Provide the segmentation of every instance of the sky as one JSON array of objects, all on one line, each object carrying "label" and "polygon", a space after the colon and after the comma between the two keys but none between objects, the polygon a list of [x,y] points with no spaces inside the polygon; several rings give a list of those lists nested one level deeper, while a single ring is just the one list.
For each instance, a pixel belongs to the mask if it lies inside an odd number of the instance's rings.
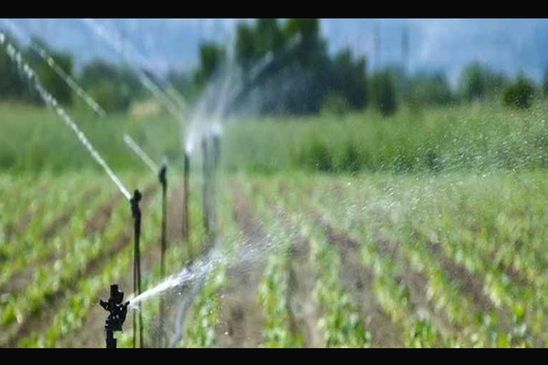
[{"label": "sky", "polygon": [[[322,33],[329,42],[331,53],[349,46],[355,53],[367,56],[369,68],[406,64],[410,71],[428,70],[446,72],[455,84],[463,67],[473,61],[480,61],[496,70],[503,71],[512,76],[523,70],[537,81],[541,79],[548,64],[548,20],[544,19],[322,19]],[[109,28],[111,35],[122,34],[145,61],[161,72],[171,69],[188,70],[196,65],[198,43],[204,39],[220,41],[224,44],[230,44],[236,24],[240,21],[251,21],[248,19],[97,19],[96,23]],[[100,56],[115,62],[123,58],[111,50],[79,19],[13,19],[14,23],[25,33],[38,35],[55,47],[68,51],[75,55],[78,65]],[[406,61],[402,46],[404,34],[408,34],[410,47],[409,56]]]}]

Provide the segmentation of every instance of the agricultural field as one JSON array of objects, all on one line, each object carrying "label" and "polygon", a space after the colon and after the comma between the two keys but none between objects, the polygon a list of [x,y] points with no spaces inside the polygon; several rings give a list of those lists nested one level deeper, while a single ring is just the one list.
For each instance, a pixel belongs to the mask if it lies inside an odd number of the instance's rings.
[{"label": "agricultural field", "polygon": [[[344,19],[333,34],[334,19],[226,19],[222,20],[126,19],[1,19],[0,27],[0,348],[548,348],[548,227],[548,68],[540,78],[546,60],[530,31],[543,32],[543,20],[416,20]],[[372,47],[352,44],[352,37],[372,40]],[[461,33],[470,38],[458,41],[443,38]],[[40,38],[56,28],[54,39]]]},{"label": "agricultural field", "polygon": [[[385,122],[400,126],[400,133],[387,133],[374,115],[355,115],[339,121],[333,116],[322,116],[319,129],[310,121],[244,121],[227,129],[213,202],[216,214],[216,239],[203,228],[204,209],[200,155],[193,161],[189,200],[190,236],[183,240],[182,215],[184,192],[180,161],[175,160],[169,174],[166,275],[186,275],[181,284],[142,303],[145,347],[545,347],[548,343],[548,285],[544,219],[548,205],[546,156],[540,148],[545,124],[542,106],[526,114],[505,115],[494,106],[479,106],[501,119],[486,120],[480,110],[464,109],[426,111],[411,129],[401,115]],[[97,302],[108,297],[109,285],[115,283],[132,298],[133,227],[130,206],[99,170],[81,167],[86,153],[63,151],[51,156],[42,170],[33,165],[37,161],[14,149],[3,148],[4,171],[0,175],[0,347],[104,347],[105,312]],[[143,218],[141,249],[144,291],[162,282],[160,263],[161,189],[157,179],[115,139],[110,143],[97,131],[98,144],[120,173],[121,179],[128,187],[141,189]],[[20,120],[41,120],[52,128],[41,130],[43,139],[68,138],[56,119],[37,110],[20,107],[15,119],[0,122],[15,132]],[[149,125],[120,116],[100,122],[106,129],[113,122],[136,137],[148,148],[172,132],[162,130],[145,133]],[[333,132],[339,139],[320,141],[319,137],[348,124],[358,125],[365,118],[359,133],[375,131],[388,147],[373,155],[375,139],[360,145],[359,136]],[[484,138],[468,139],[468,149],[454,150],[469,128],[456,129],[444,137],[439,116],[477,127]],[[120,347],[133,347],[132,308],[122,334],[118,336]],[[290,131],[297,122],[302,130],[289,135],[271,133],[276,123]],[[340,168],[349,146],[357,146],[352,164]],[[421,135],[437,153],[437,158],[419,149]],[[23,151],[32,150],[40,138],[20,139]],[[82,128],[94,138],[95,121],[84,121]],[[403,144],[404,128],[415,130]],[[159,322],[160,304],[165,308],[164,321]],[[254,136],[248,144],[241,143],[245,136]],[[167,145],[175,151],[176,139]]]}]

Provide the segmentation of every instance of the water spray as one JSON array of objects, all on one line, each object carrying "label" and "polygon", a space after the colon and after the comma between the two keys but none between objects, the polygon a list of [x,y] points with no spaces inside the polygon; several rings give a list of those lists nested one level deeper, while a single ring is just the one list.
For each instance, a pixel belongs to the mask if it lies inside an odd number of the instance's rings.
[{"label": "water spray", "polygon": [[112,284],[110,290],[110,297],[107,302],[100,300],[100,304],[109,314],[105,322],[106,342],[106,349],[113,349],[117,348],[117,341],[114,337],[114,332],[120,332],[124,329],[122,328],[126,318],[129,302],[123,303],[124,293],[120,291],[118,285]]},{"label": "water spray", "polygon": [[[165,277],[165,259],[167,248],[167,190],[168,186],[167,177],[167,172],[168,166],[166,160],[159,169],[154,162],[134,141],[130,136],[126,135],[124,137],[125,143],[130,147],[153,172],[158,175],[159,182],[162,188],[162,221],[161,244],[161,277]],[[161,341],[163,330],[164,305],[162,300],[160,300],[160,324],[159,335],[160,337],[159,342]],[[140,288],[136,293],[140,294]]]},{"label": "water spray", "polygon": [[128,134],[124,135],[124,141],[129,148],[149,167],[154,174],[158,174],[160,170],[156,164],[144,151]]},{"label": "water spray", "polygon": [[44,49],[33,41],[29,36],[24,34],[20,27],[18,27],[15,23],[8,19],[2,19],[3,23],[9,28],[11,32],[15,34],[20,38],[27,40],[32,51],[42,59],[76,94],[87,106],[101,118],[105,117],[106,113],[102,107],[86,92],[79,85],[70,75],[66,73]]},{"label": "water spray", "polygon": [[[17,51],[14,45],[7,41],[4,33],[0,32],[0,44],[6,51],[11,61],[15,63],[29,81],[34,87],[45,104],[54,110],[57,115],[68,125],[75,134],[77,138],[90,154],[95,161],[102,167],[107,175],[119,190],[130,203],[134,222],[135,243],[134,258],[134,286],[137,290],[135,291],[140,293],[141,283],[140,258],[140,249],[141,213],[139,203],[142,197],[139,191],[135,191],[133,197],[107,164],[73,120],[60,105],[56,99],[44,88],[40,80],[35,72],[25,61],[21,53]],[[142,337],[142,321],[141,319],[139,337],[143,346]],[[134,331],[134,345],[135,341],[136,331]],[[136,326],[135,317],[134,315],[134,327]]]},{"label": "water spray", "polygon": [[105,27],[101,25],[93,19],[82,19],[85,25],[110,48],[123,57],[128,65],[133,69],[143,86],[149,90],[154,96],[158,100],[165,106],[169,113],[173,115],[178,121],[182,121],[182,115],[183,111],[180,107],[179,103],[175,101],[165,92],[156,85],[149,75],[140,68],[134,65],[128,58],[125,50],[126,50],[129,44],[120,41],[120,35],[116,34],[116,38],[112,38],[112,31],[108,31]]},{"label": "water spray", "polygon": [[202,161],[203,186],[202,189],[203,215],[203,223],[206,235],[209,239],[211,236],[211,224],[210,197],[210,158],[208,144],[209,146],[209,141],[207,136],[202,138],[202,144],[201,142],[203,160]]},{"label": "water spray", "polygon": [[214,242],[217,235],[217,222],[215,208],[215,190],[216,173],[220,160],[220,137],[218,133],[207,133],[202,139],[203,167],[203,181],[204,226],[206,233],[210,242]]}]

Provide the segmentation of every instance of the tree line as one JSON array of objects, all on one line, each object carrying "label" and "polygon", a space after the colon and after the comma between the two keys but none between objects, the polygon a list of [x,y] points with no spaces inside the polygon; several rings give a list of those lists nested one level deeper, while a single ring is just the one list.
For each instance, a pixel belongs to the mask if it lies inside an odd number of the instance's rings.
[{"label": "tree line", "polygon": [[[328,42],[321,35],[321,22],[317,19],[258,19],[252,23],[244,22],[237,25],[233,49],[212,41],[199,44],[199,65],[191,72],[170,72],[166,78],[181,93],[191,100],[199,97],[205,87],[226,72],[238,71],[242,87],[232,101],[235,109],[245,109],[252,103],[254,112],[262,114],[313,114],[324,112],[342,114],[347,112],[373,108],[383,115],[391,115],[404,105],[415,108],[499,98],[509,107],[528,108],[537,95],[548,96],[548,69],[542,86],[537,88],[531,79],[522,73],[513,80],[478,63],[471,63],[462,71],[457,88],[452,88],[445,74],[441,72],[417,72],[411,75],[401,68],[393,67],[369,71],[366,57],[356,55],[348,48],[333,54],[329,52]],[[130,68],[98,59],[86,64],[76,75],[72,55],[57,51],[35,37],[34,42],[42,47],[68,75],[72,76],[104,109],[111,112],[127,110],[132,102],[150,97]],[[4,52],[0,52],[0,100],[13,100],[38,103],[39,99]],[[70,105],[76,102],[69,88],[29,46],[22,50],[25,57],[36,71],[46,88],[63,104]]]}]

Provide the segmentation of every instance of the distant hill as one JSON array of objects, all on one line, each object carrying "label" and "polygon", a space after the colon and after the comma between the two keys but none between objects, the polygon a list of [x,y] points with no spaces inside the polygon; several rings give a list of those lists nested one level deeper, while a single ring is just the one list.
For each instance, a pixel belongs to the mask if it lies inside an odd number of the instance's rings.
[{"label": "distant hill", "polygon": [[[331,52],[347,46],[362,54],[366,54],[372,67],[380,65],[402,65],[404,61],[403,35],[407,33],[409,38],[409,51],[408,66],[411,70],[432,69],[446,71],[454,83],[463,66],[473,60],[479,60],[497,70],[504,71],[512,75],[522,69],[538,81],[548,63],[548,21],[544,19],[483,19],[326,19],[322,22],[324,35],[330,42]],[[215,39],[228,43],[236,23],[241,20],[228,19],[100,19],[101,23],[116,27],[158,70],[164,72],[171,68],[188,70],[197,63],[197,47],[201,39]],[[109,50],[92,34],[84,23],[77,19],[17,19],[13,20],[24,29],[42,37],[49,43],[74,54],[79,65],[95,57],[105,58],[116,62],[121,58]]]}]

